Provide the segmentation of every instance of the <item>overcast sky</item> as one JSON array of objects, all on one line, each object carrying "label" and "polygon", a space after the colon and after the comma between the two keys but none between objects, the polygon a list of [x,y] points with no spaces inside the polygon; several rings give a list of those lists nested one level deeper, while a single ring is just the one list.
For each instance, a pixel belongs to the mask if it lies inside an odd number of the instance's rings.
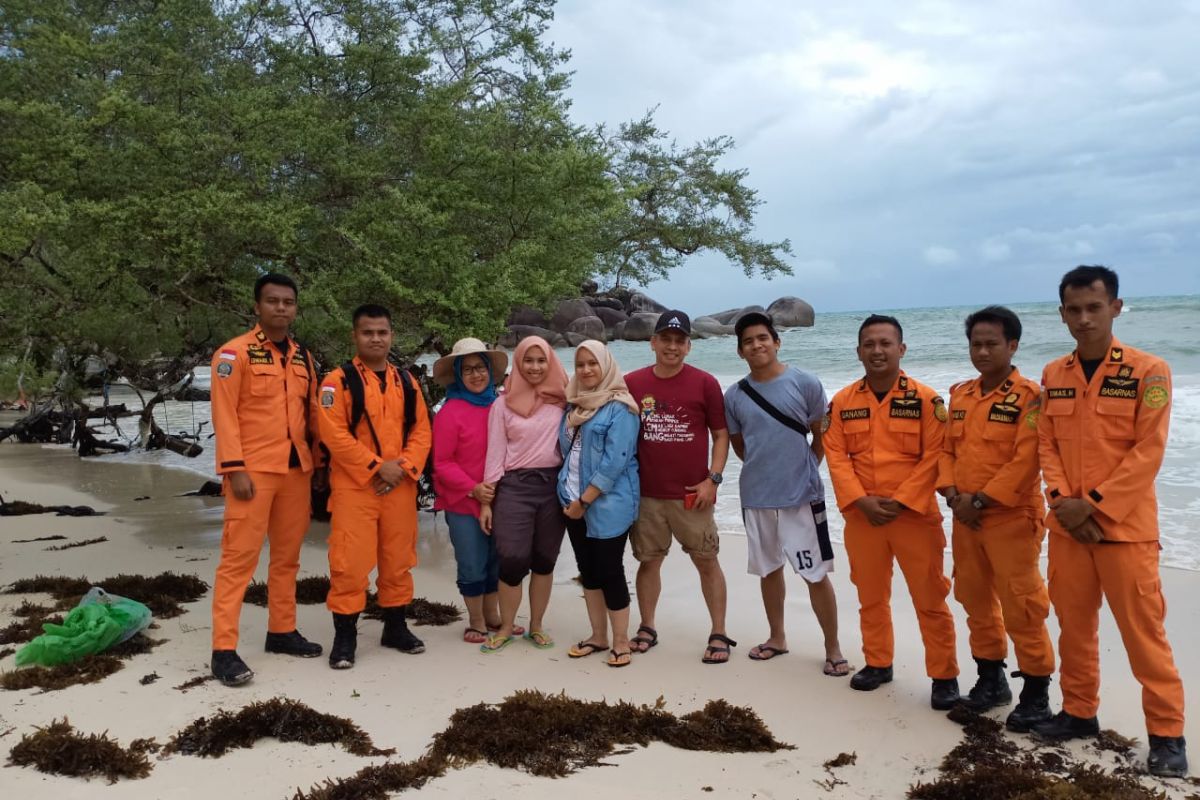
[{"label": "overcast sky", "polygon": [[1105,263],[1119,270],[1124,295],[1200,294],[1200,0],[1166,1],[855,2],[832,3],[792,0],[560,0],[550,36],[572,52],[574,119],[615,125],[657,105],[657,121],[682,143],[726,133],[738,141],[725,166],[749,168],[749,183],[765,202],[757,219],[761,238],[792,240],[794,277],[749,280],[719,256],[694,257],[670,281],[650,286],[650,295],[698,314],[795,293],[821,311],[1052,300],[1062,272],[1079,263]]}]

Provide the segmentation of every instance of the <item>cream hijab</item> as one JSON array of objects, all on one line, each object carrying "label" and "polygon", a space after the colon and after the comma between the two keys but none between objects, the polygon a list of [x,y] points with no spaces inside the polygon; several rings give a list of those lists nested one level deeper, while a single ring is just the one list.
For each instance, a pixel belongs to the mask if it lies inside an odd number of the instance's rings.
[{"label": "cream hijab", "polygon": [[586,340],[577,347],[576,354],[585,349],[594,355],[601,368],[602,375],[599,384],[591,390],[583,390],[579,383],[577,373],[572,376],[567,386],[566,398],[571,407],[566,417],[568,426],[575,427],[582,425],[607,403],[615,401],[623,403],[635,414],[639,413],[638,406],[628,389],[617,363],[606,346],[601,342],[594,340]]}]

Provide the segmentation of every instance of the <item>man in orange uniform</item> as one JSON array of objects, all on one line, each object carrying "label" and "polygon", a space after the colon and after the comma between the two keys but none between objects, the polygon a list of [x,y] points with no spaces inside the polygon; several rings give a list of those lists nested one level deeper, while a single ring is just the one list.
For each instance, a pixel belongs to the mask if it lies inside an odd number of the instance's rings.
[{"label": "man in orange uniform", "polygon": [[[406,608],[413,599],[412,569],[417,563],[417,486],[430,451],[432,435],[426,404],[414,380],[387,362],[393,338],[390,311],[378,305],[362,305],[352,315],[356,358],[328,374],[320,384],[320,424],[323,443],[331,455],[331,531],[329,539],[330,587],[326,603],[334,618],[335,638],[328,661],[334,669],[349,669],[355,662],[357,618],[365,606],[370,572],[378,566],[377,582],[378,600],[384,615],[383,646],[414,654],[424,652],[424,643],[406,627]],[[407,409],[412,429],[406,429],[406,393],[415,407]],[[361,410],[355,415],[355,395],[361,396]]]},{"label": "man in orange uniform", "polygon": [[1045,621],[1049,611],[1049,598],[1038,564],[1045,532],[1039,475],[1037,422],[1041,388],[1011,364],[1021,337],[1021,321],[1010,309],[991,305],[966,317],[970,359],[981,376],[952,387],[949,406],[950,420],[939,468],[938,488],[953,512],[954,591],[967,613],[971,651],[978,668],[978,679],[963,703],[978,712],[1011,702],[1012,694],[1005,677],[1006,634],[1012,637],[1024,686],[1019,704],[1006,719],[1007,728],[1022,732],[1051,717],[1047,688],[1056,663]]},{"label": "man in orange uniform", "polygon": [[1060,315],[1078,345],[1076,351],[1047,365],[1043,374],[1043,412],[1039,420],[1040,458],[1052,513],[1046,517],[1051,531],[1049,551],[1050,594],[1059,620],[1063,711],[1033,729],[1036,735],[1053,740],[1097,735],[1100,684],[1098,626],[1102,595],[1106,599],[1118,626],[1134,676],[1140,683],[1150,746],[1148,769],[1154,775],[1182,777],[1187,771],[1184,731],[1184,692],[1164,628],[1165,606],[1159,574],[1159,536],[1155,480],[1164,454],[1170,417],[1171,374],[1164,360],[1115,340],[1111,329],[1122,308],[1116,273],[1104,267],[1083,265],[1065,274],[1060,284]]},{"label": "man in orange uniform", "polygon": [[322,654],[320,645],[309,642],[296,630],[295,583],[301,546],[310,521],[310,487],[313,474],[316,396],[316,372],[310,356],[288,333],[297,313],[297,287],[290,277],[272,273],[261,276],[255,284],[256,328],[222,345],[212,358],[211,405],[216,441],[217,473],[224,476],[225,509],[221,559],[216,574],[213,595],[212,674],[225,685],[243,685],[254,675],[237,653],[239,619],[244,594],[256,568],[264,538],[270,541],[266,651],[313,658]]},{"label": "man in orange uniform", "polygon": [[823,422],[825,451],[838,504],[845,518],[845,542],[851,569],[851,579],[858,591],[865,666],[852,677],[851,687],[868,692],[893,679],[894,640],[890,605],[893,559],[901,566],[916,612],[925,649],[927,674],[932,678],[931,706],[946,711],[959,700],[954,620],[945,601],[951,585],[944,574],[943,553],[945,538],[935,497],[938,464],[943,446],[945,405],[933,390],[904,375],[899,366],[906,349],[900,324],[894,317],[871,315],[860,325],[857,352],[866,376],[836,393]]}]

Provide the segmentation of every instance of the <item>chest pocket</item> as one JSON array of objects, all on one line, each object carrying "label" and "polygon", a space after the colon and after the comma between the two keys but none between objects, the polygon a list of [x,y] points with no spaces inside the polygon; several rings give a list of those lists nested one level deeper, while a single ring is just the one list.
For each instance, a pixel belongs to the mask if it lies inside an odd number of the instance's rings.
[{"label": "chest pocket", "polygon": [[1050,398],[1045,404],[1044,413],[1051,420],[1055,437],[1071,439],[1078,437],[1078,420],[1075,416],[1075,398]]},{"label": "chest pocket", "polygon": [[1017,429],[1022,422],[1018,422],[1013,424],[993,422],[989,422],[984,426],[983,437],[985,446],[984,457],[991,461],[999,463],[1007,462],[1011,458]]},{"label": "chest pocket", "polygon": [[584,438],[589,444],[589,450],[597,459],[603,452],[607,441],[609,429],[611,426],[611,420],[593,421],[588,424],[587,429],[588,436]]},{"label": "chest pocket", "polygon": [[287,378],[288,384],[288,391],[291,396],[304,398],[308,395],[310,388],[310,375],[306,366],[294,363],[290,365],[290,373]]},{"label": "chest pocket", "polygon": [[277,394],[280,379],[278,368],[273,364],[250,364],[251,379],[250,384],[251,394],[256,397],[267,397]]},{"label": "chest pocket", "polygon": [[915,455],[919,456],[922,452],[921,433],[922,421],[918,419],[908,419],[894,418],[889,420],[889,429],[895,436],[899,451],[907,455]]},{"label": "chest pocket", "polygon": [[1132,441],[1135,437],[1135,432],[1137,401],[1123,398],[1106,398],[1102,397],[1097,399],[1096,410],[1096,430],[1092,433],[1106,439],[1110,439]]},{"label": "chest pocket", "polygon": [[846,449],[849,454],[858,454],[866,451],[870,448],[871,438],[870,431],[872,422],[868,419],[847,420],[844,424],[844,430],[846,445]]}]

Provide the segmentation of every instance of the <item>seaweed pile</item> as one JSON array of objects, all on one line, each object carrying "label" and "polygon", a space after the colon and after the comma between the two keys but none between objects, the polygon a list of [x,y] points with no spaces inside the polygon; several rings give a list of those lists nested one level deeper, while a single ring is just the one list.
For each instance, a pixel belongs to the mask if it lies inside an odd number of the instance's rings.
[{"label": "seaweed pile", "polygon": [[183,575],[168,571],[155,576],[131,575],[124,574],[94,582],[85,577],[78,578],[39,576],[17,580],[3,591],[8,594],[48,593],[56,599],[58,610],[68,610],[74,607],[92,586],[99,586],[109,593],[129,598],[145,604],[157,619],[173,618],[187,612],[180,604],[194,602],[206,593],[209,586],[196,575]]},{"label": "seaweed pile", "polygon": [[58,551],[87,546],[92,544],[103,543],[109,541],[106,535],[94,538],[74,541],[64,544],[51,546],[43,549],[47,551]]},{"label": "seaweed pile", "polygon": [[394,750],[376,748],[368,734],[348,719],[318,712],[298,701],[282,698],[275,698],[268,701],[252,703],[235,713],[220,710],[211,718],[200,718],[172,737],[163,751],[167,754],[178,752],[187,755],[218,757],[233,749],[252,747],[259,739],[273,737],[285,742],[298,742],[309,745],[338,743],[351,754],[363,756],[392,755]]},{"label": "seaweed pile", "polygon": [[53,623],[58,624],[64,621],[62,615],[55,613],[55,609],[25,600],[13,613],[18,619],[0,630],[0,644],[10,644],[23,643],[29,641],[42,633],[44,623]]},{"label": "seaweed pile", "polygon": [[103,679],[123,669],[123,662],[136,655],[147,653],[168,640],[152,640],[140,633],[102,653],[85,657],[76,662],[48,667],[32,666],[13,671],[0,673],[0,688],[7,690],[21,690],[38,687],[44,691],[60,690],[73,685],[93,683]]},{"label": "seaweed pile", "polygon": [[39,504],[22,501],[6,501],[0,496],[0,516],[19,516],[49,513],[54,513],[59,516],[100,516],[105,512],[97,512],[94,508],[87,506],[72,506],[64,505],[44,506]]},{"label": "seaweed pile", "polygon": [[1118,753],[1125,764],[1110,773],[1100,765],[1075,763],[1063,750],[1024,750],[1003,734],[1003,724],[959,707],[949,713],[949,719],[964,725],[964,740],[946,755],[940,766],[941,776],[932,783],[918,783],[909,789],[906,797],[916,800],[959,800],[968,796],[974,800],[1156,800],[1165,800],[1167,794],[1143,785],[1132,768],[1131,742],[1107,730],[1097,748]]},{"label": "seaweed pile", "polygon": [[[462,612],[455,605],[418,598],[414,598],[407,608],[407,619],[415,625],[445,626],[462,620]],[[296,603],[303,605],[324,604],[331,584],[327,576],[310,576],[296,580]],[[252,581],[248,587],[243,599],[245,603],[265,607],[268,601],[268,592],[266,583]],[[382,610],[378,603],[376,594],[368,591],[366,603],[362,616],[367,619],[382,620]]]},{"label": "seaweed pile", "polygon": [[111,784],[122,778],[146,778],[152,767],[145,753],[156,751],[157,745],[151,740],[134,740],[127,749],[122,747],[105,733],[84,735],[77,732],[65,717],[21,738],[9,753],[9,764],[19,766],[33,766],[41,772],[78,777],[104,776]]},{"label": "seaweed pile", "polygon": [[702,710],[679,717],[663,709],[662,699],[653,707],[616,703],[584,701],[527,690],[514,693],[498,705],[480,704],[454,712],[449,726],[435,737],[426,755],[414,761],[366,767],[350,778],[328,781],[306,793],[298,790],[292,800],[337,800],[355,798],[382,800],[391,793],[420,786],[451,768],[459,768],[482,761],[506,768],[523,770],[535,775],[561,777],[592,765],[617,752],[617,748],[659,741],[682,749],[715,752],[772,752],[793,747],[777,741],[752,710],[731,705],[723,700],[711,700]]}]

